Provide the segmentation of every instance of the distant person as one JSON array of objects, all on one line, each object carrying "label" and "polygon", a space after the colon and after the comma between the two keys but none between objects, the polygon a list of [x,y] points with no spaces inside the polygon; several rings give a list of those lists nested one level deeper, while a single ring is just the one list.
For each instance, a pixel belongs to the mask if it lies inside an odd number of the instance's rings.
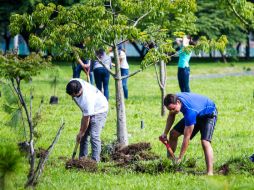
[{"label": "distant person", "polygon": [[[71,77],[76,78],[80,78],[81,71],[83,70],[85,73],[89,81],[89,83],[93,84],[94,83],[93,76],[93,71],[91,61],[90,59],[83,59],[79,57],[77,57],[75,62],[72,63],[73,76]],[[76,44],[75,47],[82,49],[84,49],[84,46],[86,46],[82,43],[78,43],[80,44]]]},{"label": "distant person", "polygon": [[[208,98],[204,96],[192,93],[180,93],[176,94],[169,94],[165,96],[164,103],[165,107],[169,110],[169,114],[167,119],[166,126],[163,133],[160,137],[165,140],[167,139],[167,135],[170,131],[169,143],[174,153],[177,147],[178,136],[184,135],[179,157],[175,159],[176,164],[181,162],[188,147],[190,141],[200,130],[201,136],[201,142],[205,156],[206,163],[207,169],[207,175],[213,175],[213,150],[211,144],[213,134],[217,119],[217,110],[215,105],[213,101]],[[170,130],[172,126],[175,120],[175,115],[182,111],[183,118],[175,125],[171,131]]]},{"label": "distant person", "polygon": [[183,50],[186,47],[190,45],[190,42],[191,38],[188,34],[188,36],[184,36],[183,38],[177,38],[176,41],[179,46],[180,46],[180,50],[178,52],[179,57],[178,64],[178,71],[177,75],[178,77],[178,81],[181,92],[190,92],[189,82],[190,74],[190,70],[189,63],[191,56],[192,52],[188,53]]},{"label": "distant person", "polygon": [[79,158],[88,156],[88,136],[90,136],[90,140],[92,152],[92,159],[98,162],[100,161],[101,145],[100,135],[103,127],[104,127],[106,120],[108,109],[108,102],[104,96],[97,88],[92,85],[81,79],[73,79],[66,85],[66,93],[70,95],[76,103],[81,110],[83,115],[81,120],[81,124],[79,132],[77,135],[76,141],[80,144],[80,149]]},{"label": "distant person", "polygon": [[92,64],[91,60],[88,59],[84,60],[83,60],[79,58],[77,59],[77,63],[73,63],[72,68],[73,66],[73,78],[80,78],[81,71],[83,70],[88,78],[89,81],[87,81],[91,84],[95,83],[94,82],[94,76],[93,71]]},{"label": "distant person", "polygon": [[[96,56],[97,56],[99,60],[94,62],[93,68],[95,83],[97,88],[101,91],[103,91],[104,96],[107,98],[108,101],[109,97],[109,84],[110,74],[108,70],[106,69],[110,69],[112,64],[111,57],[108,55],[106,53],[104,49],[98,49],[100,50],[96,51]],[[105,67],[100,63],[99,62],[99,61],[102,62],[105,66]]]},{"label": "distant person", "polygon": [[[122,47],[121,45],[119,46],[118,47],[119,56],[121,72],[121,76],[125,76],[129,75],[129,65],[127,61],[127,56],[125,51]],[[124,95],[125,100],[126,99],[128,99],[128,78],[124,78],[123,80],[122,78],[122,83]]]}]

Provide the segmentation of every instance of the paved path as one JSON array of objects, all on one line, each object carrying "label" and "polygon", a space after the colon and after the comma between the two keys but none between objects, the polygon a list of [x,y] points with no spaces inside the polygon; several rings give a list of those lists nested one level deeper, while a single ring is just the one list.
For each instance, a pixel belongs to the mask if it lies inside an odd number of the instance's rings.
[{"label": "paved path", "polygon": [[[254,71],[242,71],[244,72],[229,73],[213,74],[204,74],[192,75],[191,74],[190,79],[204,79],[217,78],[221,78],[229,76],[254,76]],[[170,79],[177,79],[177,75],[176,77],[167,77]]]}]

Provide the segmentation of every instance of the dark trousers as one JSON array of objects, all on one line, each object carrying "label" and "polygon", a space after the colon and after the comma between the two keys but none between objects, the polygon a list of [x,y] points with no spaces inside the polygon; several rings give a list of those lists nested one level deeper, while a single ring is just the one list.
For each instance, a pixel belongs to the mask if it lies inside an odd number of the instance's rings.
[{"label": "dark trousers", "polygon": [[[122,83],[124,94],[124,98],[127,99],[128,99],[128,87],[127,82],[128,78],[124,78],[126,79],[122,79]],[[121,76],[125,76],[129,74],[129,69],[122,69],[121,67]]]},{"label": "dark trousers", "polygon": [[109,91],[108,87],[109,83],[110,73],[107,71],[108,70],[103,67],[94,69],[94,75],[96,86],[101,92],[102,90],[102,86],[103,88],[104,95],[107,99],[108,100],[109,98]]},{"label": "dark trousers", "polygon": [[181,92],[190,92],[189,81],[190,69],[189,67],[181,68],[178,67],[178,79],[179,85]]}]

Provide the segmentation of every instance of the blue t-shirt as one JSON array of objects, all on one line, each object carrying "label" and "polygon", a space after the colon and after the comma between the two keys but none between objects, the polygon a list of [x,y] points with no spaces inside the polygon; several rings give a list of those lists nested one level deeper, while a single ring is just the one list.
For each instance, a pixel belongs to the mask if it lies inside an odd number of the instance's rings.
[{"label": "blue t-shirt", "polygon": [[191,56],[192,53],[190,52],[189,54],[183,51],[183,47],[182,46],[179,52],[179,56],[178,67],[181,68],[189,67],[189,63]]},{"label": "blue t-shirt", "polygon": [[210,115],[214,114],[213,113],[216,109],[216,107],[213,101],[212,101],[208,98],[204,96],[192,93],[191,93],[183,92],[185,93],[180,93],[176,94],[177,96],[180,100],[182,104],[181,109],[180,111],[183,113],[185,122],[185,126],[195,125],[196,123],[196,118],[199,117]]}]

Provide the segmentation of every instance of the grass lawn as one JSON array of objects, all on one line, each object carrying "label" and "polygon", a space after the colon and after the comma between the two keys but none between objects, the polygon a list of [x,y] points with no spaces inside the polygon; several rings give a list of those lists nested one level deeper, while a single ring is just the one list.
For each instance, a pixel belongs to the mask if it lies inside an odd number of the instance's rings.
[{"label": "grass lawn", "polygon": [[[71,65],[63,64],[55,64],[59,71],[57,90],[59,105],[49,105],[49,99],[53,94],[53,90],[50,85],[51,75],[56,71],[52,69],[44,71],[32,80],[32,84],[22,83],[27,100],[32,86],[34,90],[34,98],[33,107],[35,112],[43,95],[45,102],[42,109],[42,118],[36,129],[40,136],[36,142],[36,147],[48,147],[59,127],[62,117],[65,121],[65,127],[58,142],[49,158],[37,189],[144,189],[240,189],[254,189],[254,163],[248,162],[248,156],[254,153],[254,76],[226,76],[222,78],[193,78],[190,82],[191,91],[208,96],[216,103],[219,113],[218,120],[214,134],[212,143],[214,151],[214,164],[215,176],[210,177],[202,175],[189,174],[182,172],[166,172],[158,174],[143,174],[117,168],[111,167],[105,172],[90,173],[74,169],[70,170],[65,170],[65,161],[58,159],[59,156],[71,157],[79,127],[81,115],[80,110],[65,92],[65,87],[72,74]],[[129,98],[126,102],[127,122],[129,138],[129,143],[150,142],[152,146],[152,151],[166,160],[165,146],[159,142],[158,138],[164,130],[166,117],[160,117],[160,93],[153,66],[131,78],[128,82],[129,90]],[[248,68],[254,71],[254,63],[235,63],[234,65],[218,63],[191,63],[191,76],[224,73],[235,73],[242,72]],[[106,144],[116,140],[116,121],[114,80],[110,78],[110,97],[109,101],[110,107],[107,122],[102,134],[102,139]],[[0,114],[0,143],[25,141],[24,132],[20,129],[12,129],[3,125],[9,117],[1,109]],[[199,134],[191,142],[185,156],[185,160],[194,159],[197,164],[192,170],[197,173],[205,170],[205,163]],[[27,169],[27,162],[24,158],[20,171],[9,177],[10,188],[17,189],[22,189],[26,179]],[[167,92],[175,93],[179,91],[176,75],[177,65],[168,65]],[[230,172],[228,176],[218,175],[219,167],[230,161],[235,163],[229,168]],[[140,67],[136,64],[130,64],[131,71],[135,71]],[[144,129],[140,128],[141,119],[144,121]],[[101,163],[99,167],[105,167],[110,164]],[[0,98],[1,106],[5,98]],[[175,155],[179,155],[179,145]],[[176,119],[183,117],[179,114]]]}]

